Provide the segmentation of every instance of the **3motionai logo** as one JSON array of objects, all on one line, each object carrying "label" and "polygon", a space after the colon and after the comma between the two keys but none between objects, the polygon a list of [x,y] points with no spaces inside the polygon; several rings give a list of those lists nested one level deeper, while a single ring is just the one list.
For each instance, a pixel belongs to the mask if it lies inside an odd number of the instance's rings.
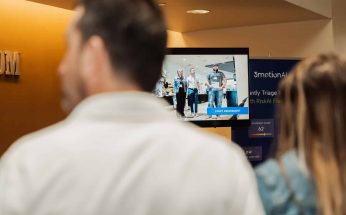
[{"label": "3motionai logo", "polygon": [[20,74],[20,57],[19,52],[4,51],[0,51],[0,76],[4,76],[2,75],[9,76],[19,76]]}]

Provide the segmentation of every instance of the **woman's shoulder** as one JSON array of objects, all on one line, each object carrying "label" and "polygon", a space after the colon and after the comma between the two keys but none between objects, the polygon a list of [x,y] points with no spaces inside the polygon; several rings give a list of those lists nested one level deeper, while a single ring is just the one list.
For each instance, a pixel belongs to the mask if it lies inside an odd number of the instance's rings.
[{"label": "woman's shoulder", "polygon": [[[258,188],[264,204],[269,204],[273,203],[273,200],[281,202],[285,201],[280,199],[284,198],[287,194],[287,190],[285,190],[285,186],[284,181],[281,175],[279,166],[276,160],[272,159],[269,159],[262,164],[257,167],[255,171],[258,185]],[[286,191],[284,192],[281,191]]]},{"label": "woman's shoulder", "polygon": [[[266,184],[270,185],[274,183],[275,185],[276,183],[275,182],[282,179],[281,172],[278,162],[274,159],[269,159],[257,167],[256,168],[256,175],[262,179],[263,179]],[[295,153],[294,151],[290,151],[283,155],[282,160],[288,161],[289,165],[294,165],[297,163]]]},{"label": "woman's shoulder", "polygon": [[311,179],[303,174],[299,167],[298,160],[296,153],[294,150],[288,152],[281,157],[281,165],[285,170],[286,176],[282,176],[282,170],[278,162],[271,158],[256,168],[256,176],[258,185],[258,189],[265,209],[267,214],[291,214],[299,211],[299,208],[294,200],[296,200],[304,207],[303,210],[309,214],[314,214],[316,201],[313,183]]}]

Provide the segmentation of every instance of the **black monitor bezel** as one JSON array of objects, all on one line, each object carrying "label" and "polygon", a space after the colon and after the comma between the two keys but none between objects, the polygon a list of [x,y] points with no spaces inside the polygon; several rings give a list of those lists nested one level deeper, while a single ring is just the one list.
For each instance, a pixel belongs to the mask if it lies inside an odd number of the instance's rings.
[{"label": "black monitor bezel", "polygon": [[[249,76],[250,78],[249,69],[249,48],[168,48],[167,51],[167,55],[247,55],[248,67],[248,93],[249,91]],[[191,121],[187,121],[185,122],[190,122],[200,127],[246,127],[250,126],[250,122],[251,118],[250,111],[249,112],[249,119],[241,120],[209,120]]]}]

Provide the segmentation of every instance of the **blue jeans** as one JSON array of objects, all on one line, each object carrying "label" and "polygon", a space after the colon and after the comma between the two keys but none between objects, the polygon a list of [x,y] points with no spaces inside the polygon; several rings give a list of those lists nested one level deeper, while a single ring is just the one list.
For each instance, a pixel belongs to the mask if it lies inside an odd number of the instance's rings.
[{"label": "blue jeans", "polygon": [[198,89],[194,88],[195,89],[189,88],[188,89],[188,97],[189,105],[191,109],[191,113],[197,113],[198,111]]},{"label": "blue jeans", "polygon": [[217,107],[221,107],[222,105],[222,90],[218,89],[210,89],[208,92],[208,107],[214,107],[213,102],[215,101],[216,108]]}]

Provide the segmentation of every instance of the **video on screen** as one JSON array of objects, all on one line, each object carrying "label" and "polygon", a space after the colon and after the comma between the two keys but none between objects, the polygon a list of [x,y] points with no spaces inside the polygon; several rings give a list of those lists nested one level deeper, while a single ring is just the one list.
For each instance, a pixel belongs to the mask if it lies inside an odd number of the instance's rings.
[{"label": "video on screen", "polygon": [[165,99],[168,103],[170,110],[175,111],[177,118],[186,121],[232,120],[249,120],[248,91],[248,55],[167,55],[164,62],[162,70],[162,75],[157,84],[153,92],[158,97]]}]

